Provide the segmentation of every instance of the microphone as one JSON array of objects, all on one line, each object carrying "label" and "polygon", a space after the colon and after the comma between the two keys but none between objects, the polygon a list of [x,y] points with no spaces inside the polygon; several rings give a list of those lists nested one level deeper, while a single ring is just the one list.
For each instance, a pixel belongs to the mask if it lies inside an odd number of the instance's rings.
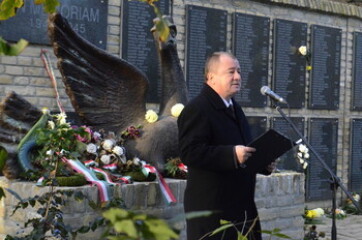
[{"label": "microphone", "polygon": [[281,97],[275,93],[267,86],[262,86],[260,90],[261,94],[266,95],[270,97],[274,100],[281,103],[287,104],[287,102]]}]

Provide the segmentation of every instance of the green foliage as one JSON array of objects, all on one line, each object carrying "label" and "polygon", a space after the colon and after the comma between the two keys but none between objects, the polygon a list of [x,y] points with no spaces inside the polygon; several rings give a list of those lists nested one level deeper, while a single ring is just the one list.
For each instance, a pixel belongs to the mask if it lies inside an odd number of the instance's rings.
[{"label": "green foliage", "polygon": [[167,20],[163,19],[162,16],[162,12],[158,9],[154,3],[155,2],[159,1],[157,0],[139,0],[139,1],[147,3],[151,6],[152,6],[156,15],[159,20],[155,23],[156,25],[156,29],[159,33],[159,37],[162,42],[165,42],[167,39],[170,33]]},{"label": "green foliage", "polygon": [[4,55],[11,56],[15,56],[20,54],[25,48],[28,44],[28,41],[21,39],[15,44],[11,44],[7,43],[4,39],[0,37],[0,56]]},{"label": "green foliage", "polygon": [[162,240],[177,239],[178,235],[172,230],[164,220],[143,214],[138,214],[122,209],[115,208],[111,208],[103,213],[104,218],[108,220],[110,223],[106,232],[105,237],[111,240],[129,240],[133,239],[136,240],[149,239]]},{"label": "green foliage", "polygon": [[44,11],[47,13],[54,13],[56,10],[56,6],[57,8],[60,4],[58,0],[34,0],[34,3],[40,5],[38,4],[43,4]]},{"label": "green foliage", "polygon": [[63,221],[63,213],[60,208],[66,204],[66,198],[74,195],[74,198],[79,201],[84,199],[84,195],[80,192],[75,193],[69,190],[65,191],[61,190],[54,191],[54,187],[51,187],[51,191],[44,194],[40,196],[37,195],[33,197],[23,200],[19,201],[15,207],[12,214],[13,214],[20,209],[25,209],[31,207],[40,206],[37,210],[37,214],[39,214],[39,217],[33,218],[25,222],[24,227],[32,226],[32,231],[22,237],[15,237],[7,235],[5,239],[10,240],[18,240],[37,239],[42,240],[50,237],[45,234],[51,233],[53,237],[61,239],[68,239],[70,235],[75,236],[79,232],[71,230]]},{"label": "green foliage", "polygon": [[3,0],[1,1],[0,2],[0,20],[5,20],[11,17],[15,16],[17,9],[22,7],[24,3],[24,1],[22,0]]}]

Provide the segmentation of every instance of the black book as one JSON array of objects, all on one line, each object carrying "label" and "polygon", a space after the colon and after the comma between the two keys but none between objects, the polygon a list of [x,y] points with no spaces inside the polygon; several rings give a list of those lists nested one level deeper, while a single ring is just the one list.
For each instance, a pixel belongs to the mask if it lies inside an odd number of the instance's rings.
[{"label": "black book", "polygon": [[295,144],[291,140],[280,133],[273,129],[269,129],[269,130],[247,145],[256,149],[256,152],[252,153],[252,156],[248,158],[248,159],[245,163],[246,169],[256,172],[262,171],[272,162],[292,148]]}]

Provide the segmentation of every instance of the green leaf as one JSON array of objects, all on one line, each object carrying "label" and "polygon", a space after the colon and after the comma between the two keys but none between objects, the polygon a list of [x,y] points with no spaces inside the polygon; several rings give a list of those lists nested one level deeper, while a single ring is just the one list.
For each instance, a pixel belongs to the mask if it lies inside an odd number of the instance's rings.
[{"label": "green leaf", "polygon": [[120,220],[122,221],[118,221],[114,224],[114,228],[116,232],[120,233],[124,233],[128,235],[130,237],[136,238],[138,236],[137,234],[137,230],[135,225],[133,221],[131,220]]},{"label": "green leaf", "polygon": [[23,0],[3,0],[0,4],[0,20],[5,20],[14,16],[15,16],[17,9],[23,6],[24,2]]},{"label": "green leaf", "polygon": [[190,212],[185,214],[186,219],[190,219],[202,217],[207,217],[213,214],[213,212],[211,211],[193,211],[195,212]]},{"label": "green leaf", "polygon": [[221,225],[223,225],[231,223],[230,221],[221,219],[220,222]]},{"label": "green leaf", "polygon": [[124,219],[128,217],[129,217],[130,214],[125,210],[123,209],[111,208],[103,213],[103,217],[107,219],[113,223],[115,223],[120,219]]},{"label": "green leaf", "polygon": [[212,236],[229,228],[234,226],[234,224],[230,223],[232,224],[226,224],[221,226],[213,231],[210,235],[211,236]]},{"label": "green leaf", "polygon": [[57,0],[34,0],[34,3],[38,5],[41,4],[43,4],[44,12],[49,13],[55,13],[56,11],[56,7],[60,5],[59,1]]},{"label": "green leaf", "polygon": [[21,39],[15,44],[11,44],[7,43],[4,39],[0,37],[0,55],[15,56],[19,55],[26,47],[28,45],[28,41]]},{"label": "green leaf", "polygon": [[154,234],[155,239],[162,240],[177,239],[179,238],[178,234],[177,234],[168,226],[166,222],[161,219],[149,219],[145,221],[145,225],[147,226],[149,231]]},{"label": "green leaf", "polygon": [[160,20],[156,22],[156,29],[159,33],[159,37],[161,42],[165,42],[168,39],[170,32],[168,25],[169,25],[167,21],[162,17],[162,14],[160,10],[155,6],[152,7],[154,7],[154,11],[156,15],[159,19]]},{"label": "green leaf", "polygon": [[1,173],[4,167],[8,156],[8,152],[6,150],[3,146],[0,146],[0,171]]}]

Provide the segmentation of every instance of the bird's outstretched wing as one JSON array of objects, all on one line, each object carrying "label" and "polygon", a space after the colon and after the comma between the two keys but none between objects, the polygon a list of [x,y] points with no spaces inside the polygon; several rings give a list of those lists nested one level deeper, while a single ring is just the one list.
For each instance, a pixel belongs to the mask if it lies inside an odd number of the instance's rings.
[{"label": "bird's outstretched wing", "polygon": [[144,119],[146,108],[146,95],[148,88],[148,81],[146,76],[138,69],[129,63],[98,48],[87,41],[73,31],[67,21],[58,13],[50,16],[49,21],[48,30],[54,52],[58,59],[58,65],[67,93],[76,112],[79,116],[82,123],[96,128],[114,131],[121,130]]}]

